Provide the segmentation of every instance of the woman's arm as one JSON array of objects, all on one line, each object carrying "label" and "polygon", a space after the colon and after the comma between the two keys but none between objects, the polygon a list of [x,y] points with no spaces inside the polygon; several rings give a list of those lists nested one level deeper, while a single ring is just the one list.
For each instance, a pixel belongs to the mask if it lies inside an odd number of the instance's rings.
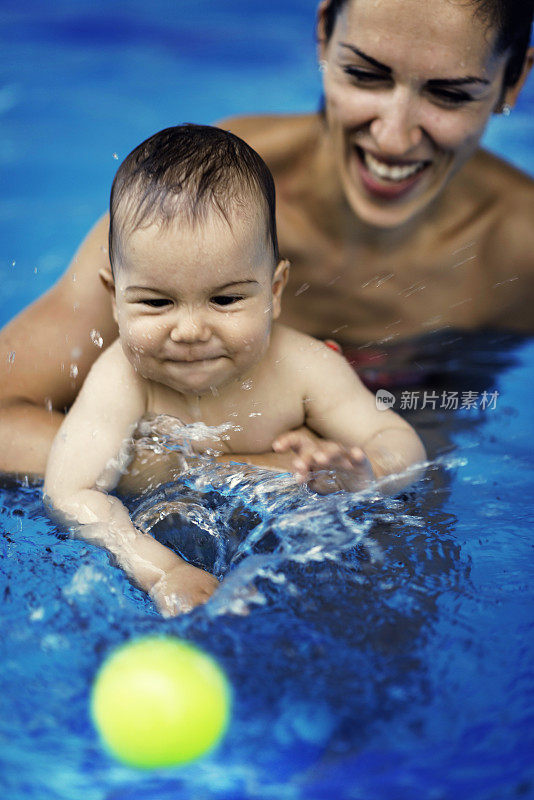
[{"label": "woman's arm", "polygon": [[0,332],[0,471],[43,475],[52,440],[63,419],[65,410],[72,404],[91,366],[102,350],[92,341],[102,337],[104,349],[117,336],[108,295],[98,276],[99,268],[109,266],[107,250],[108,217],[104,216],[95,226],[84,241],[66,273],[46,294],[22,312]]}]

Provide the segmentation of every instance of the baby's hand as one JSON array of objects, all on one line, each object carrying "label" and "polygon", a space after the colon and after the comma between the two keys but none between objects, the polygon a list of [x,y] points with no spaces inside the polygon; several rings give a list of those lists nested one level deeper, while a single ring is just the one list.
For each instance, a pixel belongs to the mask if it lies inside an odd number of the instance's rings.
[{"label": "baby's hand", "polygon": [[184,561],[175,566],[171,571],[164,574],[154,585],[150,591],[150,595],[160,613],[167,618],[191,611],[195,607],[207,602],[219,586],[217,579],[209,573]]},{"label": "baby's hand", "polygon": [[310,488],[320,494],[326,494],[340,490],[359,491],[367,487],[375,478],[371,465],[364,452],[358,447],[348,448],[338,443],[314,438],[301,431],[291,431],[277,438],[273,444],[273,450],[280,452],[293,451],[296,456],[292,466],[299,483],[307,483]]}]

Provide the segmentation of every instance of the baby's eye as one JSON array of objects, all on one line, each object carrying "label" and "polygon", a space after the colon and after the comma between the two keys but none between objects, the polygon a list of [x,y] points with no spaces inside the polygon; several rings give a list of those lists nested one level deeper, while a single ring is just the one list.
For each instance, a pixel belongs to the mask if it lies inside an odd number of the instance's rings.
[{"label": "baby's eye", "polygon": [[139,301],[143,305],[155,308],[161,308],[170,305],[171,301],[167,299],[163,298],[146,298],[148,299],[143,299]]},{"label": "baby's eye", "polygon": [[243,296],[235,295],[219,295],[211,298],[211,302],[216,305],[221,306],[226,306],[237,303],[243,299]]}]

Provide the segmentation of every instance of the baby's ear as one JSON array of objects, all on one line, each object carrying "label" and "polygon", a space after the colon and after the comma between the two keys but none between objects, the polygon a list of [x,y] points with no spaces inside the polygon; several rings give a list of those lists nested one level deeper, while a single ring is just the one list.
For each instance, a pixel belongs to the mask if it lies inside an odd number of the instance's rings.
[{"label": "baby's ear", "polygon": [[281,299],[283,291],[287,283],[289,275],[290,263],[287,259],[283,259],[278,264],[274,273],[272,281],[272,299],[273,319],[277,319],[280,314],[281,310]]},{"label": "baby's ear", "polygon": [[118,323],[116,307],[115,288],[115,284],[113,276],[111,270],[108,268],[104,268],[99,270],[99,277],[104,287],[110,295],[111,299],[114,320]]}]

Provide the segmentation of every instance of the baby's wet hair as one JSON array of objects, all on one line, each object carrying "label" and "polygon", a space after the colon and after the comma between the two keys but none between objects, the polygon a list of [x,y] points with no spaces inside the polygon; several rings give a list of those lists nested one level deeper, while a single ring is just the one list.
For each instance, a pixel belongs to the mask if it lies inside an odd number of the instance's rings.
[{"label": "baby's wet hair", "polygon": [[202,222],[214,209],[228,221],[238,205],[249,210],[251,199],[262,205],[266,221],[266,236],[272,245],[275,265],[279,260],[275,213],[275,188],[271,172],[259,155],[244,141],[230,132],[211,126],[185,124],[162,130],[144,141],[129,154],[119,167],[112,185],[110,202],[109,254],[113,272],[119,260],[121,235],[155,224],[165,226],[175,221],[190,225]]}]

